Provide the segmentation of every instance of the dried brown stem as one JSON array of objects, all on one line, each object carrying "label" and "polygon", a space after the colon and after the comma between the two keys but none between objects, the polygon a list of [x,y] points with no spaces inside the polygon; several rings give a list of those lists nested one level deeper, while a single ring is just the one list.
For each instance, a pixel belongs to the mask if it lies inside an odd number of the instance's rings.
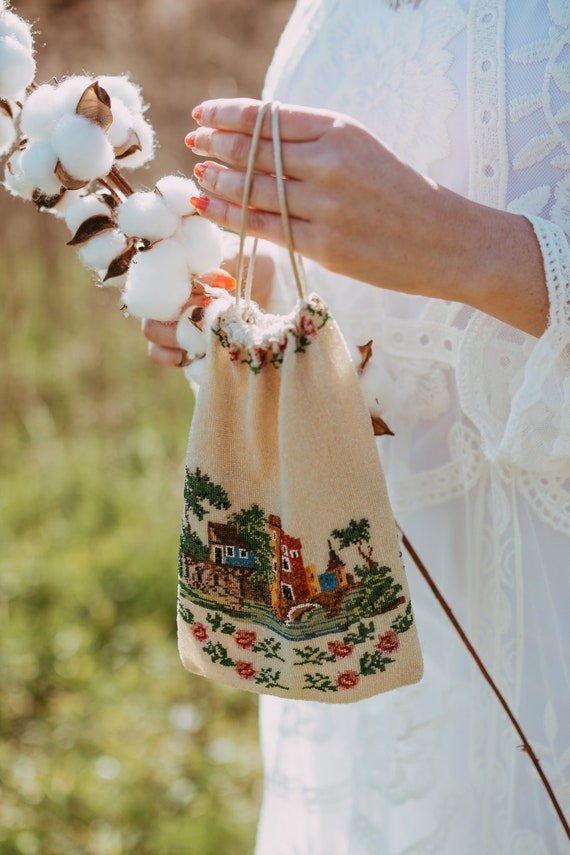
[{"label": "dried brown stem", "polygon": [[398,526],[404,546],[463,642],[489,686],[497,698],[516,731],[522,742],[521,748],[531,759],[569,840],[570,840],[570,826],[563,811],[532,747],[528,741],[522,728],[503,695],[494,681],[453,612],[422,561],[402,529]]},{"label": "dried brown stem", "polygon": [[115,187],[127,197],[133,194],[134,190],[115,164],[114,164],[107,177],[108,181],[115,185]]}]

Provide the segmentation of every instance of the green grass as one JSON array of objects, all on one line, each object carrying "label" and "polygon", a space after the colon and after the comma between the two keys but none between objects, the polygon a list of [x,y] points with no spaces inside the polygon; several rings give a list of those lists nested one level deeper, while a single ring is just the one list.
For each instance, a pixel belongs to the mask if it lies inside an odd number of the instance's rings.
[{"label": "green grass", "polygon": [[0,698],[0,853],[6,855],[245,855],[252,850],[259,799],[260,762],[257,744],[256,700],[248,694],[226,690],[185,672],[178,660],[175,632],[177,549],[182,498],[184,452],[193,398],[179,372],[158,369],[149,362],[136,320],[122,318],[116,290],[95,289],[69,249],[63,248],[65,228],[42,216],[47,236],[35,249],[3,246],[0,279],[3,361],[0,380],[2,430],[0,452],[0,632],[2,684]]}]

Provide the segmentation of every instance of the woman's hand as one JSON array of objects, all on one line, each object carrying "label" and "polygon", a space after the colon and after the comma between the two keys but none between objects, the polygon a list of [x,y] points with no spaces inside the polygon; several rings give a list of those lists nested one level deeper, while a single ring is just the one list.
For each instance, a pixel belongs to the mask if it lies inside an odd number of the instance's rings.
[{"label": "woman's hand", "polygon": [[[531,225],[525,218],[474,203],[438,185],[407,166],[362,125],[342,114],[284,105],[280,107],[280,130],[288,209],[295,249],[331,270],[384,288],[467,303],[531,333],[538,334],[545,328],[548,306],[541,256]],[[199,214],[232,231],[239,231],[244,174],[259,102],[246,99],[223,99],[201,103],[192,113],[200,127],[186,136],[186,144],[197,154],[222,161],[225,166],[208,160],[195,166],[195,174],[206,195],[193,200]],[[266,117],[256,160],[247,233],[281,244],[285,242],[279,212],[269,114]]]}]

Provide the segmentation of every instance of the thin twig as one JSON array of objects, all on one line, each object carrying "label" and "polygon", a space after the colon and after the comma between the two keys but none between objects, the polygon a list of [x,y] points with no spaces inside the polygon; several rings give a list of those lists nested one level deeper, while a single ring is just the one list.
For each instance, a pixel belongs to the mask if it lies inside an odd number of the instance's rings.
[{"label": "thin twig", "polygon": [[427,569],[402,529],[398,526],[403,544],[457,632],[504,710],[520,738],[522,742],[521,748],[530,758],[544,786],[569,840],[570,840],[570,826],[549,782],[532,747],[528,741],[516,717],[479,656]]},{"label": "thin twig", "polygon": [[113,183],[127,198],[135,192],[129,183],[120,171],[116,164],[113,165],[107,177],[107,179]]}]

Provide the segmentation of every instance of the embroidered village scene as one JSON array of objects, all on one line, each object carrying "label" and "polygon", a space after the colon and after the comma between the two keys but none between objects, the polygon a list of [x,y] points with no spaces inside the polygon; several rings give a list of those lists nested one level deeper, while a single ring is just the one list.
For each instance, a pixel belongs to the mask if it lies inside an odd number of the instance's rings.
[{"label": "embroidered village scene", "polygon": [[[231,505],[227,494],[222,487],[213,483],[207,475],[198,470],[186,472],[184,514],[179,551],[179,580],[182,594],[186,593],[194,603],[265,626],[287,639],[298,640],[311,638],[333,632],[343,632],[357,621],[399,609],[402,614],[397,628],[402,631],[412,623],[411,609],[402,593],[402,587],[394,581],[389,567],[379,565],[372,553],[367,520],[351,520],[344,529],[333,530],[327,543],[328,557],[323,567],[306,561],[301,540],[292,532],[285,531],[279,516],[268,513],[254,503],[250,508],[228,513],[224,522],[207,520],[207,542],[199,537],[191,521],[192,516],[201,521],[214,509],[230,512]],[[349,568],[342,554],[354,546],[361,561]]]}]

